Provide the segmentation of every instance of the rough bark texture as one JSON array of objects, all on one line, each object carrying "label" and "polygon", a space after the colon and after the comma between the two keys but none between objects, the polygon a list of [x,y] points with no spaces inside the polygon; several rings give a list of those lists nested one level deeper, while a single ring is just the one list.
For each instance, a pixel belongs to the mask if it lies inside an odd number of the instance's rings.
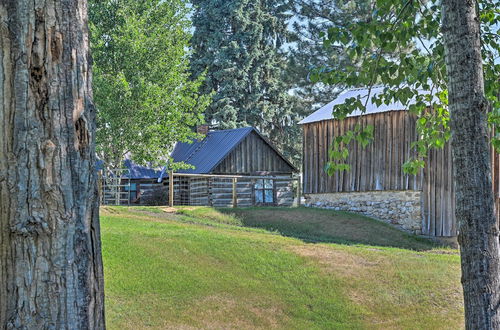
[{"label": "rough bark texture", "polygon": [[95,329],[104,327],[103,298],[103,285],[94,148],[94,122],[95,112],[92,105],[91,82],[89,63],[86,0],[0,0],[0,122],[3,126],[0,132],[0,329]]},{"label": "rough bark texture", "polygon": [[462,282],[464,295],[466,327],[470,329],[498,329],[500,325],[499,309],[500,297],[499,229],[495,215],[491,176],[489,143],[486,120],[488,104],[485,98],[481,55],[479,21],[476,10],[476,2],[469,0],[442,0],[443,16],[443,34],[445,44],[450,106],[455,187],[456,191],[456,216],[459,227],[459,240],[462,262]]}]

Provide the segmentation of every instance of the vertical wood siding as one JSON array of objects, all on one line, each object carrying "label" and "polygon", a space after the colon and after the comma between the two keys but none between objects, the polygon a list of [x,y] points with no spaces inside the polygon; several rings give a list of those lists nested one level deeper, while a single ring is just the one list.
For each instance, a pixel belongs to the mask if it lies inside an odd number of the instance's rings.
[{"label": "vertical wood siding", "polygon": [[261,173],[278,174],[291,174],[294,170],[288,163],[256,133],[252,132],[237,146],[225,157],[225,159],[210,173],[215,174],[236,174],[249,175]]},{"label": "vertical wood siding", "polygon": [[[349,117],[342,121],[332,120],[318,122],[304,125],[304,157],[303,161],[304,173],[304,193],[323,193],[386,190],[421,190],[421,174],[415,175],[404,174],[401,166],[411,157],[416,155],[415,149],[411,147],[411,143],[417,139],[415,117],[406,111],[392,111],[357,117]],[[365,149],[354,140],[348,147],[349,155],[347,162],[351,166],[351,170],[336,173],[332,176],[328,176],[324,169],[328,159],[328,149],[332,142],[334,137],[353,129],[358,122],[361,126],[374,125],[374,139]]]},{"label": "vertical wood siding", "polygon": [[[423,234],[433,236],[455,236],[457,233],[457,225],[455,215],[455,194],[453,182],[453,167],[451,146],[448,142],[443,149],[438,149],[430,150],[423,173],[422,200]],[[497,216],[499,220],[499,175],[500,169],[499,154],[491,147],[491,163],[492,181],[496,208]]]},{"label": "vertical wood siding", "polygon": [[430,150],[423,173],[422,196],[422,214],[423,220],[422,233],[426,235],[435,236],[455,236],[457,229],[455,215],[455,199],[453,181],[453,176],[452,155],[449,141],[442,149],[436,149]]}]

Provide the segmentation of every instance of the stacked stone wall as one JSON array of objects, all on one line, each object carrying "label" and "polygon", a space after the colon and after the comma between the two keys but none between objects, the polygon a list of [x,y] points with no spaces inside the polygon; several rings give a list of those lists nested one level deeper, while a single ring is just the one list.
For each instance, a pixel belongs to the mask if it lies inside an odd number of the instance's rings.
[{"label": "stacked stone wall", "polygon": [[323,208],[353,212],[369,216],[396,225],[405,230],[417,234],[421,234],[422,228],[421,191],[408,191],[377,191],[359,192],[337,193],[311,194],[306,194],[306,206]]}]

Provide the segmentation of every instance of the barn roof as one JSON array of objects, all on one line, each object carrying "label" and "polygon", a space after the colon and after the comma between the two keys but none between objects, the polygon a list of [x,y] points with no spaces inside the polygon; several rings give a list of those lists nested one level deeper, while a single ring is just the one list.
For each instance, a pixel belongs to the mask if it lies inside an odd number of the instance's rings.
[{"label": "barn roof", "polygon": [[[369,90],[368,88],[355,88],[341,93],[336,99],[317,110],[310,115],[298,123],[300,124],[304,124],[326,120],[334,119],[332,114],[334,106],[345,103],[346,99],[354,97],[355,99],[359,96],[362,102],[366,102],[368,96]],[[366,112],[362,113],[360,110],[356,110],[347,116],[352,117],[369,114],[393,111],[407,110],[408,105],[413,103],[416,101],[410,100],[406,106],[399,102],[394,102],[386,104],[377,105],[371,101],[373,97],[384,93],[384,86],[374,86],[371,90],[370,97],[366,106]],[[421,93],[429,93],[422,90]]]},{"label": "barn roof", "polygon": [[188,169],[178,170],[179,173],[189,173],[200,174],[209,173],[242,141],[251,133],[254,132],[260,136],[281,158],[295,170],[295,168],[259,131],[252,127],[214,131],[209,132],[204,139],[200,141],[196,140],[191,143],[184,143],[178,142],[175,147],[171,155],[174,162],[184,162],[194,166],[194,169]]}]

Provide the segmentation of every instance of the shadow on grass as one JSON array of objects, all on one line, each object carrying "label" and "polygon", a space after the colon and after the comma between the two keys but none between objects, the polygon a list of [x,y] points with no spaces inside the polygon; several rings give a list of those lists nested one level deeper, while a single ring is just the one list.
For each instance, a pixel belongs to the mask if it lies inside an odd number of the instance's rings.
[{"label": "shadow on grass", "polygon": [[444,247],[444,245],[429,239],[410,234],[397,229],[390,225],[368,217],[352,213],[346,212],[301,207],[297,208],[286,208],[265,207],[261,208],[219,209],[223,214],[232,215],[240,220],[243,226],[264,229],[278,233],[284,236],[296,238],[309,243],[335,243],[351,245],[359,244],[392,247],[424,251]]},{"label": "shadow on grass", "polygon": [[128,212],[140,213],[173,221],[181,221],[189,223],[227,228],[240,228],[244,227],[270,231],[283,236],[296,238],[308,243],[333,243],[349,245],[367,245],[400,248],[421,251],[450,247],[449,245],[404,232],[386,223],[358,214],[346,212],[304,207],[294,208],[269,207],[235,208],[216,209],[209,207],[181,207],[172,208],[152,207],[134,207],[128,208]]}]

